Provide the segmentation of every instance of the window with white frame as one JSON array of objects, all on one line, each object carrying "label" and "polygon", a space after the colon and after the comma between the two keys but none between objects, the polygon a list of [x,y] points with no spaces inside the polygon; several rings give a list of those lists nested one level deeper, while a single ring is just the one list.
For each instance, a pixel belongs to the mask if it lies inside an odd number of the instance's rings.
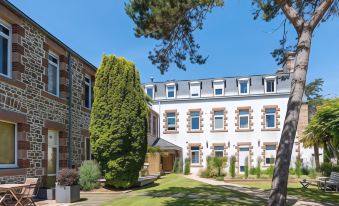
[{"label": "window with white frame", "polygon": [[276,155],[276,145],[265,145],[265,164],[268,165],[274,164]]},{"label": "window with white frame", "polygon": [[7,24],[0,19],[0,75],[6,76],[7,77],[11,77],[11,44],[12,46],[11,40],[11,36],[12,34],[10,25]]},{"label": "window with white frame", "polygon": [[85,153],[86,155],[85,160],[91,160],[91,148],[90,139],[91,138],[87,137],[85,139]]},{"label": "window with white frame", "polygon": [[268,77],[266,78],[265,79],[265,93],[272,93],[276,92],[276,78],[274,77]]},{"label": "window with white frame", "polygon": [[190,96],[193,97],[200,97],[201,89],[201,83],[199,82],[191,82],[190,85]]},{"label": "window with white frame", "polygon": [[86,74],[85,79],[85,107],[91,109],[92,105],[92,90],[93,92],[92,86],[92,82],[90,76],[87,76]]},{"label": "window with white frame", "polygon": [[265,109],[265,123],[266,121],[265,126],[267,128],[275,128],[276,126],[276,109],[274,108],[269,108]]},{"label": "window with white frame", "polygon": [[247,79],[239,79],[238,82],[239,94],[249,94],[249,79],[245,78]]},{"label": "window with white frame", "polygon": [[145,85],[146,94],[152,99],[154,99],[154,86],[152,85],[147,85],[146,87]]},{"label": "window with white frame", "polygon": [[49,53],[48,60],[48,92],[54,95],[59,96],[59,60],[56,54]]},{"label": "window with white frame", "polygon": [[214,130],[223,130],[224,128],[224,111],[214,111]]},{"label": "window with white frame", "polygon": [[249,127],[249,110],[239,110],[239,128],[242,129],[248,129]]},{"label": "window with white frame", "polygon": [[58,171],[59,153],[58,145],[59,140],[59,136],[58,131],[52,130],[48,130],[48,161],[47,172],[48,176],[56,176]]},{"label": "window with white frame", "polygon": [[200,162],[200,156],[199,158],[200,154],[200,150],[199,146],[192,146],[191,149],[191,163],[194,164],[199,164]]},{"label": "window with white frame", "polygon": [[167,92],[165,93],[167,93],[167,97],[168,99],[172,99],[175,98],[176,94],[176,86],[173,84],[169,85],[167,85],[166,88]]},{"label": "window with white frame", "polygon": [[176,130],[176,116],[175,112],[168,112],[167,115],[167,130]]},{"label": "window with white frame", "polygon": [[223,96],[224,94],[224,80],[216,80],[213,82],[214,96]]},{"label": "window with white frame", "polygon": [[190,112],[191,120],[191,130],[199,130],[200,128],[200,112],[198,111],[194,111],[196,112]]},{"label": "window with white frame", "polygon": [[16,167],[17,165],[17,149],[16,128],[16,124],[7,122],[0,121],[0,168],[7,168]]},{"label": "window with white frame", "polygon": [[224,146],[214,146],[215,157],[223,157],[224,155]]}]

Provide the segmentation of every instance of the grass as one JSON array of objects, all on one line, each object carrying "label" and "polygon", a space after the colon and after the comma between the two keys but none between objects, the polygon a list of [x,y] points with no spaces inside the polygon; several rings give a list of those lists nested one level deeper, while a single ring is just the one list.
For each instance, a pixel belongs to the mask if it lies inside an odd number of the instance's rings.
[{"label": "grass", "polygon": [[[156,206],[177,206],[181,205],[190,206],[200,206],[225,205],[230,205],[234,206],[239,205],[264,205],[266,204],[265,200],[250,196],[246,194],[209,185],[196,181],[188,179],[181,175],[175,174],[170,174],[156,181],[154,185],[146,188],[138,189],[127,195],[122,196],[102,205],[105,206],[122,206],[126,205],[133,206],[149,206],[147,205]],[[207,195],[203,198],[190,198],[186,195]],[[207,198],[212,195],[219,195],[223,198],[214,200]],[[184,197],[172,197],[176,194],[180,194]]]},{"label": "grass", "polygon": [[[323,203],[327,202],[328,203],[335,203],[339,204],[339,192],[325,192],[321,190],[320,190],[315,186],[309,186],[306,190],[302,190],[300,184],[298,183],[289,183],[288,186],[288,195],[296,196],[297,197],[301,200],[306,200],[318,202]],[[248,187],[257,188],[266,190],[270,190],[271,186],[271,182],[267,181],[268,182],[247,182],[243,181],[245,182],[233,182],[236,184]]]}]

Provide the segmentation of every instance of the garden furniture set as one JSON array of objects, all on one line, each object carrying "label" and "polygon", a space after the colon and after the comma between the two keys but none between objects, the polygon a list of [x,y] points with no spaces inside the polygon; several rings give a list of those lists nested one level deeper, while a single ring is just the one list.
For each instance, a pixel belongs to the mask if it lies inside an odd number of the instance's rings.
[{"label": "garden furniture set", "polygon": [[318,181],[318,188],[320,189],[324,189],[325,192],[328,189],[335,189],[338,193],[339,189],[339,173],[337,172],[331,172],[330,177],[319,177],[317,183]]}]

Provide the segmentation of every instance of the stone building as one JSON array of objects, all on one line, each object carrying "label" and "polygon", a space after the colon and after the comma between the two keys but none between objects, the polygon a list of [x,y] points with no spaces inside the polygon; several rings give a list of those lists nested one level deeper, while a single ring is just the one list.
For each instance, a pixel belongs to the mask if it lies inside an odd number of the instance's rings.
[{"label": "stone building", "polygon": [[45,180],[54,179],[58,170],[70,166],[75,167],[79,166],[82,160],[90,159],[90,146],[89,135],[90,111],[93,97],[92,92],[96,67],[87,61],[7,1],[0,0],[0,183],[22,182],[25,177],[40,177]]}]

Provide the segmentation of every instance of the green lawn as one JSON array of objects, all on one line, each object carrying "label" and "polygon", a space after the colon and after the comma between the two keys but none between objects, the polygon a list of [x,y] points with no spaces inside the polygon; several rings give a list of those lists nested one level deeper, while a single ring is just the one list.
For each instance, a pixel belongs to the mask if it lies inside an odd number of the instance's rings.
[{"label": "green lawn", "polygon": [[[310,186],[308,189],[304,190],[301,189],[301,185],[298,183],[289,183],[288,186],[288,195],[292,195],[297,197],[301,199],[302,200],[306,200],[324,203],[324,202],[331,203],[335,203],[339,204],[339,192],[325,192],[320,190],[315,186]],[[248,182],[243,181],[245,182],[233,182],[236,184],[248,187],[264,189],[265,190],[269,190],[271,187],[271,182],[267,181],[268,182],[252,182],[246,181]]]},{"label": "green lawn", "polygon": [[[102,205],[105,206],[123,206],[127,205],[132,206],[177,206],[181,205],[186,206],[201,206],[224,205],[265,205],[266,201],[246,194],[224,189],[219,187],[209,185],[188,179],[181,175],[172,174],[163,177],[155,182],[153,186],[136,190],[131,193],[122,196]],[[207,198],[209,197],[218,196],[218,195],[223,198],[214,200]],[[191,195],[206,195],[201,198],[195,198]],[[173,195],[177,195],[179,194],[184,197],[173,197]]]}]

